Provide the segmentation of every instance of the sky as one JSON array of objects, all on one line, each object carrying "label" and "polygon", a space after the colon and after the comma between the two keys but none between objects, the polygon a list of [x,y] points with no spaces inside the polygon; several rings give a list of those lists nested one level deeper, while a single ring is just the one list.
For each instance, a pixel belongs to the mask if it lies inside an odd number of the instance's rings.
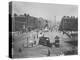
[{"label": "sky", "polygon": [[[12,13],[15,14],[13,13],[19,14],[17,15],[24,14],[25,13],[35,17],[39,17],[37,18],[41,17],[45,19],[47,19],[54,22],[56,20],[57,21],[61,21],[61,18],[64,16],[78,16],[78,6],[76,5],[68,5],[58,4],[44,3],[40,3],[26,2],[13,2],[12,5]],[[55,16],[56,16],[56,17],[55,18]]]}]

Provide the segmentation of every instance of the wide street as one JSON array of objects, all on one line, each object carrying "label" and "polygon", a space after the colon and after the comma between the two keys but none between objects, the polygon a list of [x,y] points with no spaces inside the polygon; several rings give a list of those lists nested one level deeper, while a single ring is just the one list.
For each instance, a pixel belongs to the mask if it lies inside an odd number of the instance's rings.
[{"label": "wide street", "polygon": [[[63,34],[60,32],[59,31],[53,31],[51,32],[51,31],[45,32],[45,33],[43,32],[44,35],[45,37],[49,37],[50,38],[50,41],[51,43],[55,41],[55,36],[59,36],[60,37],[60,47],[59,48],[57,48],[53,45],[53,47],[52,48],[50,48],[46,46],[43,46],[43,45],[37,45],[31,48],[24,48],[22,47],[22,52],[17,52],[15,50],[14,57],[20,57],[20,58],[22,57],[23,58],[23,57],[42,57],[42,56],[47,56],[48,55],[48,49],[50,51],[50,56],[56,56],[56,55],[60,55],[63,54],[63,52],[65,52],[65,51],[69,51],[69,50],[73,49],[71,48],[72,46],[69,45],[68,43],[65,42],[65,41],[69,41],[70,38],[67,35]],[[22,37],[21,37],[21,42],[19,43],[19,46],[22,45],[22,42],[25,42],[26,38],[24,38],[22,39]],[[27,35],[26,34],[25,35],[23,35],[23,37],[26,37]],[[23,40],[23,39],[25,39]],[[39,40],[37,39],[39,41]]]}]

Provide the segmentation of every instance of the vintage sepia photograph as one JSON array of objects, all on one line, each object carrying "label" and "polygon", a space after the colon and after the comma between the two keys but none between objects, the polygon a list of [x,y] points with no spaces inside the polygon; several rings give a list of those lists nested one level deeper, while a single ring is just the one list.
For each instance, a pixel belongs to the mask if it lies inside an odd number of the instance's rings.
[{"label": "vintage sepia photograph", "polygon": [[26,58],[47,57],[63,56],[72,55],[78,55],[78,6],[76,5],[57,4],[51,3],[47,3],[31,2],[25,2],[15,1],[11,1],[13,2],[9,2],[9,57],[12,58]]}]

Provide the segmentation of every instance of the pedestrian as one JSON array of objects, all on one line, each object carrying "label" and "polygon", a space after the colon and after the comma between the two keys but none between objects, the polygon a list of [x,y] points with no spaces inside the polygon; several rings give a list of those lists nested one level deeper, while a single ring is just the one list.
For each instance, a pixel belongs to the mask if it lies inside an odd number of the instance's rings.
[{"label": "pedestrian", "polygon": [[29,37],[27,37],[27,48],[28,46],[28,41]]},{"label": "pedestrian", "polygon": [[36,45],[36,41],[34,41],[35,46]]},{"label": "pedestrian", "polygon": [[37,40],[38,38],[38,33],[37,35]]},{"label": "pedestrian", "polygon": [[20,47],[18,51],[21,52],[22,52],[22,49]]},{"label": "pedestrian", "polygon": [[48,48],[48,52],[47,56],[50,56],[50,50]]},{"label": "pedestrian", "polygon": [[34,35],[34,39],[35,41],[35,37]]}]

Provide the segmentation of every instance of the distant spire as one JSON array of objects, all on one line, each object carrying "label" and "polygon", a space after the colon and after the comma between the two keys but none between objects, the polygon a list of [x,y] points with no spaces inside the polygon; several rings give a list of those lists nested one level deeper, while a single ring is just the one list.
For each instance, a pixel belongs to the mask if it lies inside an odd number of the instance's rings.
[{"label": "distant spire", "polygon": [[56,26],[56,16],[54,16],[55,24]]}]

